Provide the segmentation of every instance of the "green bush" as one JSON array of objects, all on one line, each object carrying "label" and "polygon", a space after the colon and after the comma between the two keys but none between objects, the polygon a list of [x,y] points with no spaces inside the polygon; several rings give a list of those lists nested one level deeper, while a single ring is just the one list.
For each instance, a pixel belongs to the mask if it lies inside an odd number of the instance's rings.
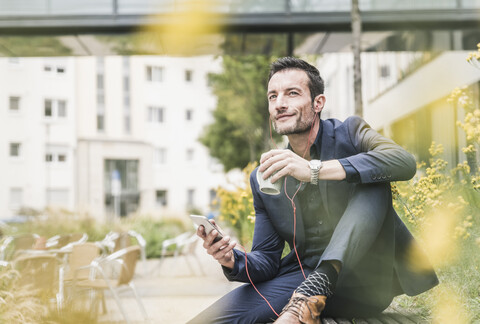
[{"label": "green bush", "polygon": [[174,237],[186,231],[186,226],[180,219],[172,218],[157,220],[149,217],[141,216],[137,216],[125,220],[123,224],[126,228],[131,229],[142,235],[142,236],[146,241],[146,254],[147,258],[156,258],[160,256],[162,248],[162,244],[164,240]]}]

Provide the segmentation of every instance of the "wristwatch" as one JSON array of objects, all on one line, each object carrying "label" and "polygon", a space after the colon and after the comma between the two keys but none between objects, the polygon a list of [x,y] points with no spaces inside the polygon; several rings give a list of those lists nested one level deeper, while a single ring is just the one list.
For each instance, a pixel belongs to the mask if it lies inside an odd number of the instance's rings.
[{"label": "wristwatch", "polygon": [[311,160],[310,162],[309,160],[309,165],[311,172],[311,178],[310,180],[311,184],[316,185],[318,184],[318,180],[319,172],[322,167],[322,162],[319,160]]}]

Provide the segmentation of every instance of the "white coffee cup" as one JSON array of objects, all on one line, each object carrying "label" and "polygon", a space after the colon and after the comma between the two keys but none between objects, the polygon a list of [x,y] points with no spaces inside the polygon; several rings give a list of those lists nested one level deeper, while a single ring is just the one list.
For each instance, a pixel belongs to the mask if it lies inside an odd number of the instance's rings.
[{"label": "white coffee cup", "polygon": [[263,179],[263,172],[261,172],[257,170],[257,180],[259,184],[260,191],[263,193],[270,195],[276,195],[280,194],[281,190],[282,183],[281,179],[279,179],[274,183],[271,182],[271,177],[272,179],[273,174],[269,177],[267,179]]}]

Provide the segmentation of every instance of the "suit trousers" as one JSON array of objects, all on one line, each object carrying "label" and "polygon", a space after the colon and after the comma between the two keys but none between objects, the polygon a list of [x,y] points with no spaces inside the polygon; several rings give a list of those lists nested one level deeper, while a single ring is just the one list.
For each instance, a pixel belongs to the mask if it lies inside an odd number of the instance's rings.
[{"label": "suit trousers", "polygon": [[[277,319],[277,315],[273,312],[267,303],[257,292],[251,284],[245,284],[228,293],[187,323],[194,324],[222,323],[229,324],[268,323],[273,322]],[[281,313],[282,309],[287,303],[294,291],[304,280],[302,272],[298,264],[290,264],[281,268],[279,274],[271,280],[255,284],[255,286],[271,305],[277,314]],[[383,311],[384,306],[374,305],[366,305],[360,300],[354,300],[346,298],[341,298],[337,297],[327,300],[327,304],[322,316],[356,317],[364,317],[376,315]],[[313,270],[304,267],[305,277]]]}]

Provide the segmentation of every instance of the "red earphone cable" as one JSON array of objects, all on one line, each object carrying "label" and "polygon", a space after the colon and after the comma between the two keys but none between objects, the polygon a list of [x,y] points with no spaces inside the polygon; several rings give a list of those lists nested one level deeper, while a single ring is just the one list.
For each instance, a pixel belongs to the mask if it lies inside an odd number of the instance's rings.
[{"label": "red earphone cable", "polygon": [[247,276],[250,282],[255,290],[265,301],[277,317],[279,317],[279,314],[275,311],[273,307],[266,298],[266,297],[263,296],[253,283],[248,271],[248,264],[247,253],[246,249],[242,246],[238,244],[236,245],[240,246],[244,251],[245,257],[245,265]]}]

